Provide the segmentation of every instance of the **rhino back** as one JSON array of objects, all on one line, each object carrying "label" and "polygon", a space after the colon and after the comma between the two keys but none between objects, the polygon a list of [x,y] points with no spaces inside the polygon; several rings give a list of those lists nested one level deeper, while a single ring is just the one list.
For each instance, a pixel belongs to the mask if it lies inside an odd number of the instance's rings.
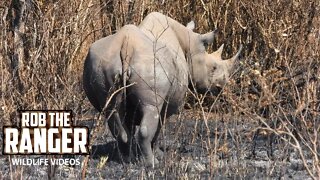
[{"label": "rhino back", "polygon": [[[185,93],[187,89],[188,79],[187,64],[185,61],[181,61],[177,60],[176,52],[169,48],[161,42],[153,43],[155,42],[147,43],[138,43],[135,40],[135,47],[134,54],[130,62],[131,74],[130,78],[128,79],[129,83],[137,83],[137,86],[133,86],[130,91],[134,97],[133,98],[134,101],[143,101],[148,104],[157,105],[158,99],[165,99],[171,105],[176,104],[177,106],[181,104]],[[141,44],[138,47],[137,44]]]},{"label": "rhino back", "polygon": [[91,47],[85,63],[84,76],[84,88],[91,103],[100,111],[103,107],[107,97],[109,89],[115,84],[115,75],[122,75],[123,64],[126,63],[130,71],[129,79],[127,83],[137,83],[128,89],[133,101],[144,101],[150,104],[156,104],[157,98],[166,99],[170,102],[169,104],[175,106],[181,104],[184,94],[187,89],[188,79],[188,67],[185,60],[178,57],[177,50],[168,45],[166,41],[155,41],[147,35],[140,29],[132,25],[126,25],[115,34],[99,40],[94,43]]},{"label": "rhino back", "polygon": [[159,99],[165,99],[172,107],[176,107],[181,104],[184,97],[184,93],[186,92],[188,83],[188,66],[185,59],[179,57],[179,51],[168,44],[172,41],[176,41],[175,37],[171,38],[165,35],[170,34],[172,30],[168,29],[162,38],[166,37],[167,40],[158,39],[150,37],[142,28],[129,25],[122,28],[125,33],[124,45],[121,51],[129,52],[129,61],[131,74],[128,83],[137,83],[137,85],[129,88],[129,93],[131,93],[131,100],[138,102],[142,101],[148,104],[157,105]]}]

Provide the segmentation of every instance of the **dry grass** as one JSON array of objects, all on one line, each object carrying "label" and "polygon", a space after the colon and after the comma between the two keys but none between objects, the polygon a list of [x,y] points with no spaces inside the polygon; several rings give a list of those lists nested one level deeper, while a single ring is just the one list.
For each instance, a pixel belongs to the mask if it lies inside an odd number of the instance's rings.
[{"label": "dry grass", "polygon": [[[13,0],[0,2],[0,81],[1,85],[0,98],[0,123],[4,125],[17,125],[15,118],[18,109],[69,109],[73,110],[77,120],[83,118],[92,107],[87,100],[82,89],[82,71],[84,58],[91,43],[100,38],[113,33],[125,24],[138,24],[147,13],[154,11],[160,11],[185,24],[191,19],[196,22],[196,32],[206,32],[218,27],[219,33],[214,44],[210,48],[215,49],[225,42],[226,51],[223,56],[230,57],[236,50],[240,44],[244,44],[244,51],[240,62],[231,81],[220,96],[206,99],[200,106],[203,110],[202,119],[209,119],[208,112],[221,115],[229,112],[234,116],[246,116],[248,121],[258,122],[262,125],[257,127],[273,133],[299,151],[305,166],[312,178],[320,177],[319,147],[320,118],[319,114],[320,108],[320,68],[320,30],[320,5],[318,0],[301,1],[297,0],[292,1],[286,0],[281,1],[263,0],[252,1],[248,0],[236,1],[228,0],[208,1],[204,0],[194,1],[181,0],[175,1],[160,0],[150,1],[146,0],[126,1],[103,0],[59,1],[27,0],[23,15],[20,19],[23,24],[17,28],[16,24],[19,13],[19,0]],[[313,163],[306,163],[306,156],[302,151],[303,147],[308,153]]]}]

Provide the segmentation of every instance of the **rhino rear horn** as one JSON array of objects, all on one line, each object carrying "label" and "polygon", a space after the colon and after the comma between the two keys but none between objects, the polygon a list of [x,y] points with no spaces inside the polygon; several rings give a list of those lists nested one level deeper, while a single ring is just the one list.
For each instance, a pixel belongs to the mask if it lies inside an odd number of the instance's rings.
[{"label": "rhino rear horn", "polygon": [[220,48],[211,54],[214,54],[215,55],[222,60],[222,58],[221,58],[224,46],[224,44],[223,44],[219,47]]},{"label": "rhino rear horn", "polygon": [[212,43],[213,42],[216,31],[216,30],[209,32],[205,34],[202,34],[201,37],[200,36],[202,42],[208,44]]}]

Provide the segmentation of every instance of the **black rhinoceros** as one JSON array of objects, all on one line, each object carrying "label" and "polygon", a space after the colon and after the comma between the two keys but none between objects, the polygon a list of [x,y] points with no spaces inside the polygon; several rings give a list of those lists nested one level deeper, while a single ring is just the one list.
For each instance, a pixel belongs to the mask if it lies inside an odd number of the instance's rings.
[{"label": "black rhinoceros", "polygon": [[237,59],[241,50],[242,46],[234,57],[227,60],[221,60],[221,54],[223,49],[223,45],[215,52],[211,54],[207,53],[204,45],[212,42],[214,38],[214,32],[210,32],[205,34],[199,34],[192,31],[194,27],[194,22],[190,22],[187,26],[183,25],[169,17],[157,12],[153,12],[146,16],[139,26],[131,25],[126,25],[114,34],[99,40],[93,43],[85,60],[83,77],[84,83],[84,89],[88,98],[92,104],[97,110],[102,111],[107,99],[114,90],[126,84],[134,84],[120,92],[112,99],[110,104],[106,109],[106,116],[110,117],[108,121],[109,128],[113,135],[117,140],[120,148],[124,153],[128,153],[133,135],[137,125],[138,129],[137,138],[143,161],[148,165],[152,165],[158,162],[153,153],[154,145],[160,130],[163,119],[177,112],[179,108],[184,102],[185,94],[188,89],[188,85],[192,83],[198,91],[210,91],[222,86],[227,82],[235,60]]}]

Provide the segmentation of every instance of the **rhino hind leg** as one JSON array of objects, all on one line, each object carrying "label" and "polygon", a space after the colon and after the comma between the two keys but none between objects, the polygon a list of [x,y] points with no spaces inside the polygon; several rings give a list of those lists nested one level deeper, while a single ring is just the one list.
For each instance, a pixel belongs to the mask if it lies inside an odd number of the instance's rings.
[{"label": "rhino hind leg", "polygon": [[157,134],[159,123],[159,112],[157,107],[149,105],[144,105],[142,109],[143,114],[143,118],[142,118],[138,133],[138,140],[140,151],[141,149],[142,158],[144,162],[147,166],[153,166],[158,164],[159,163],[157,159],[155,157],[153,153],[152,146],[153,140],[156,134]]},{"label": "rhino hind leg", "polygon": [[128,143],[128,147],[129,153],[128,153],[130,157],[136,157],[138,155],[137,144],[135,137],[136,127],[136,126],[133,119],[134,115],[133,115],[129,113],[125,115],[127,116],[126,117],[125,124],[127,128]]},{"label": "rhino hind leg", "polygon": [[134,117],[130,113],[125,115],[124,118],[118,111],[114,110],[114,111],[108,115],[112,117],[108,120],[108,125],[111,132],[113,136],[116,140],[118,149],[121,154],[119,154],[119,157],[123,157],[126,162],[131,162],[132,158],[136,157],[138,152],[137,148],[137,144],[134,139],[135,132],[136,128],[134,123],[131,117]]},{"label": "rhino hind leg", "polygon": [[162,119],[159,119],[159,120],[158,124],[157,129],[151,143],[152,148],[154,151],[156,156],[160,158],[161,159],[163,158],[164,154],[164,153],[160,148],[158,142],[157,144],[157,139],[159,135],[161,129],[162,123]]},{"label": "rhino hind leg", "polygon": [[122,122],[119,114],[116,110],[112,110],[109,115],[110,117],[107,121],[109,128],[113,136],[117,141],[120,152],[126,156],[128,156],[130,151],[129,152],[128,139],[128,131],[126,126]]},{"label": "rhino hind leg", "polygon": [[164,104],[162,109],[161,112],[161,119],[159,119],[159,124],[157,128],[157,130],[154,137],[153,136],[152,144],[153,150],[154,148],[155,155],[161,159],[163,159],[164,155],[164,151],[160,149],[159,144],[158,142],[157,144],[157,140],[160,133],[160,131],[165,119],[174,113],[170,112],[170,111],[177,112],[178,106],[169,107],[168,104]]}]

